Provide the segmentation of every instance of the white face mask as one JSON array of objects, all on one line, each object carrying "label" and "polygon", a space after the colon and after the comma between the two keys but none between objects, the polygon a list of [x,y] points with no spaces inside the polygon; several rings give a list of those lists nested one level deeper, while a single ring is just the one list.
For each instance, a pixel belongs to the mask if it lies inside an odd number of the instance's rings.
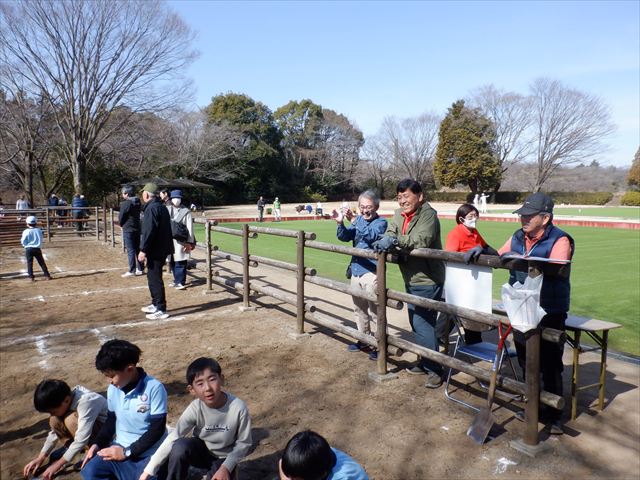
[{"label": "white face mask", "polygon": [[468,228],[471,229],[475,229],[476,227],[476,225],[477,219],[473,219],[469,220],[465,218],[464,220],[463,218],[463,225]]},{"label": "white face mask", "polygon": [[171,202],[175,207],[179,207],[181,204],[181,199],[179,198],[173,198],[172,200],[171,198]]}]

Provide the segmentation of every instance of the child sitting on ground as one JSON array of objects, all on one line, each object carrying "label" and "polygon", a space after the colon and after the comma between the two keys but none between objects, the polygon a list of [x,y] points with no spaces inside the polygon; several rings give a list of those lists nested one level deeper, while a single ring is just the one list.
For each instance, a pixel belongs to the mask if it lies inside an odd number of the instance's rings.
[{"label": "child sitting on ground", "polygon": [[51,458],[51,463],[41,476],[42,480],[49,480],[71,462],[76,454],[92,443],[95,434],[106,420],[107,414],[107,400],[102,396],[78,385],[72,389],[63,380],[45,379],[37,385],[34,395],[34,405],[37,411],[50,414],[49,423],[51,429],[39,454],[24,467],[22,474],[26,477],[34,475],[52,451],[58,441],[62,444],[64,452],[60,458]]},{"label": "child sitting on ground", "polygon": [[[152,457],[139,480],[145,480],[152,476],[168,458],[168,478],[172,480],[180,480],[188,478],[190,466],[208,470],[207,479],[214,480],[229,480],[237,465],[248,453],[252,444],[250,416],[247,407],[242,400],[223,390],[224,380],[220,365],[214,359],[201,357],[192,362],[187,369],[188,390],[196,399],[192,401],[180,417],[174,429]],[[194,436],[189,436],[192,430]]]},{"label": "child sitting on ground", "polygon": [[82,465],[82,478],[86,480],[104,479],[133,480],[139,477],[153,454],[166,436],[167,395],[164,385],[137,366],[142,351],[135,345],[127,341],[115,339],[104,343],[96,356],[95,367],[111,380],[107,390],[108,413],[106,421],[86,455]]},{"label": "child sitting on ground", "polygon": [[355,460],[345,453],[330,446],[326,439],[313,431],[307,430],[295,434],[288,442],[279,464],[280,480],[368,480],[368,476],[364,470]]},{"label": "child sitting on ground", "polygon": [[28,216],[26,220],[27,228],[22,232],[21,243],[25,250],[28,275],[31,281],[36,281],[33,272],[33,259],[35,258],[40,266],[47,280],[51,280],[52,278],[49,272],[42,253],[41,248],[43,237],[41,229],[36,227],[37,223],[37,218],[34,216]]}]

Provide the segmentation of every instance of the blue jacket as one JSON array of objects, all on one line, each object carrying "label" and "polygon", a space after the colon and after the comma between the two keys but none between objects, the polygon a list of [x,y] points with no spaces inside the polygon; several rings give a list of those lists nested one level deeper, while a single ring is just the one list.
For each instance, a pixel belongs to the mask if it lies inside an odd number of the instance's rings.
[{"label": "blue jacket", "polygon": [[[544,276],[541,290],[540,301],[540,305],[548,314],[555,313],[568,313],[570,305],[570,281],[568,277],[564,278],[557,276]],[[523,254],[527,253],[530,255],[545,258],[550,258],[550,254],[554,244],[559,239],[563,237],[567,237],[571,246],[571,257],[573,256],[575,245],[572,237],[552,224],[549,224],[540,240],[534,244],[529,252],[525,252],[524,233],[521,228],[513,234],[511,242],[511,251]],[[509,281],[511,285],[517,282],[524,283],[527,276],[527,272],[511,271]]]},{"label": "blue jacket", "polygon": [[21,243],[24,248],[40,248],[42,244],[43,238],[42,230],[37,227],[28,227],[23,231],[21,239]]},{"label": "blue jacket", "polygon": [[[74,197],[72,201],[72,207],[88,207],[88,203],[87,200],[78,196],[79,197]],[[78,215],[83,214],[87,211],[86,210],[80,209],[74,209],[73,208],[72,213],[74,216]]]},{"label": "blue jacket", "polygon": [[[362,216],[357,216],[353,223],[346,228],[342,223],[337,225],[337,238],[341,241],[345,242],[352,241],[355,248],[372,249],[372,244],[383,236],[387,228],[387,220],[379,216],[370,221],[365,220]],[[358,277],[368,272],[375,273],[377,264],[376,260],[353,256],[351,260],[352,275]]]}]

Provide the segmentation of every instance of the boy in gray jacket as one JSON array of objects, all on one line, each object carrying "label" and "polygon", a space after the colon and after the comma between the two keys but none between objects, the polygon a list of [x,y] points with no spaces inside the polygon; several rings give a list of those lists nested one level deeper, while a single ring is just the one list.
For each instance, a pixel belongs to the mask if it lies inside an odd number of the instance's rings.
[{"label": "boy in gray jacket", "polygon": [[151,458],[139,480],[146,480],[153,476],[168,458],[167,479],[180,480],[188,478],[189,466],[208,470],[207,479],[214,480],[229,480],[239,462],[248,454],[252,444],[250,416],[245,403],[231,394],[222,390],[224,380],[219,363],[211,358],[201,357],[192,362],[187,369],[187,380],[189,392],[196,397],[181,415],[175,427]]},{"label": "boy in gray jacket", "polygon": [[62,380],[48,379],[39,383],[34,394],[34,407],[40,412],[51,414],[49,422],[51,428],[40,454],[25,466],[23,472],[24,476],[34,475],[52,451],[59,440],[63,445],[64,452],[61,458],[54,459],[42,475],[42,479],[49,480],[71,462],[75,455],[84,450],[90,443],[101,425],[105,422],[107,415],[107,401],[104,397],[81,386],[77,386],[72,389]]}]

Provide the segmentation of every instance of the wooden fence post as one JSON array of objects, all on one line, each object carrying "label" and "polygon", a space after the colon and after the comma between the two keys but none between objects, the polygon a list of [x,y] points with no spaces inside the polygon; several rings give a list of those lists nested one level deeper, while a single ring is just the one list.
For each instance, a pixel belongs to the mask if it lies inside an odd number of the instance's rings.
[{"label": "wooden fence post", "polygon": [[105,244],[108,240],[108,236],[107,221],[106,214],[107,208],[106,210],[106,205],[103,205],[102,210],[103,222],[104,240]]},{"label": "wooden fence post", "polygon": [[51,223],[50,218],[49,211],[48,207],[45,208],[46,218],[46,226],[47,238],[48,242],[51,242]]},{"label": "wooden fence post", "polygon": [[99,207],[96,206],[95,209],[95,229],[96,239],[99,243],[100,239],[99,222]]},{"label": "wooden fence post", "polygon": [[111,237],[111,245],[114,249],[115,247],[115,225],[113,213],[113,208],[110,208],[110,217]]},{"label": "wooden fence post", "polygon": [[212,254],[211,231],[211,225],[208,219],[205,223],[206,245],[206,262],[207,274],[206,278],[207,284],[207,288],[210,292],[212,289]]},{"label": "wooden fence post", "polygon": [[387,374],[387,319],[386,312],[387,298],[386,275],[386,252],[378,252],[376,272],[377,282],[377,302],[376,312],[377,316],[376,335],[378,347],[377,372],[381,376]]},{"label": "wooden fence post", "polygon": [[305,270],[304,261],[305,235],[305,231],[298,231],[297,238],[297,285],[297,327],[298,329],[297,333],[301,335],[304,334],[304,327],[305,315],[304,300],[305,302],[304,287]]},{"label": "wooden fence post", "polygon": [[244,308],[250,308],[249,299],[250,280],[249,277],[249,226],[245,222],[242,229],[242,240],[243,262],[242,261],[243,269],[243,304]]}]

